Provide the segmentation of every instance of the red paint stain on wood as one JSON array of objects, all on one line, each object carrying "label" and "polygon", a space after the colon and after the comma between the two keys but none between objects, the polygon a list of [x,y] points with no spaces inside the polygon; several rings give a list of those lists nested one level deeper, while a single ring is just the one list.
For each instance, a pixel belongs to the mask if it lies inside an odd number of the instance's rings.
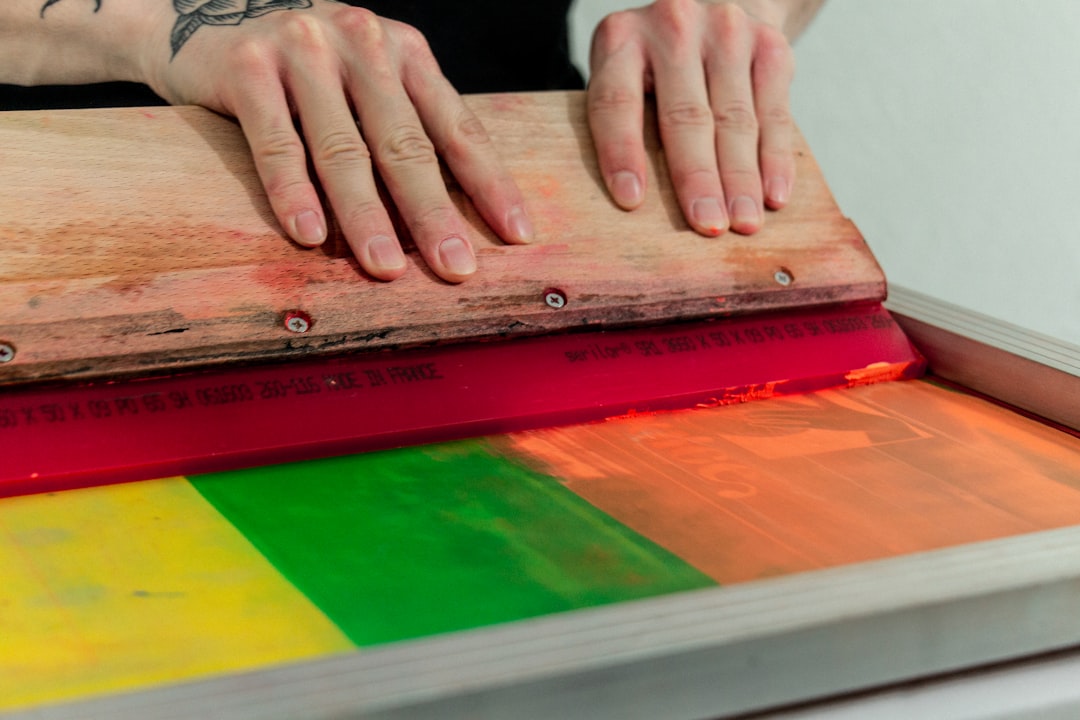
[{"label": "red paint stain on wood", "polygon": [[538,177],[534,186],[535,190],[543,197],[548,199],[552,198],[561,191],[562,185],[558,179],[550,175],[543,175]]}]

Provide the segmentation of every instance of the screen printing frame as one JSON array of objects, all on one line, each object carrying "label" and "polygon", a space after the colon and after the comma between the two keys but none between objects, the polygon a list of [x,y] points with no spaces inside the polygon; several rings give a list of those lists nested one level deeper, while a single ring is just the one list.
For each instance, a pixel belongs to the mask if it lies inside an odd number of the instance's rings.
[{"label": "screen printing frame", "polygon": [[[30,711],[33,718],[111,717],[330,718],[712,718],[735,717],[1080,646],[1080,527],[1070,527],[876,561],[578,611],[390,645],[348,655]],[[1068,432],[1080,432],[1080,349],[900,288],[892,288],[888,307],[928,359],[932,373],[995,400],[1043,417]]]}]

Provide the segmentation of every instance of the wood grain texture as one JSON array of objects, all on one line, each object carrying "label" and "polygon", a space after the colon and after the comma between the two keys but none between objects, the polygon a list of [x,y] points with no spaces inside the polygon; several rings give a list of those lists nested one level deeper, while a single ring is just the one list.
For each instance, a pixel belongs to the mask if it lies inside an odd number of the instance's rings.
[{"label": "wood grain texture", "polygon": [[[605,192],[597,171],[581,93],[472,96],[467,101],[484,122],[524,193],[539,236],[534,245],[509,247],[497,241],[450,178],[451,191],[469,221],[480,267],[478,275],[459,287],[437,280],[410,251],[407,276],[390,284],[364,276],[337,230],[322,249],[306,250],[288,241],[274,220],[256,176],[243,137],[234,123],[198,108],[42,111],[0,114],[4,191],[0,196],[0,341],[15,348],[15,359],[0,365],[0,384],[149,372],[227,362],[541,333],[590,326],[614,326],[883,299],[884,277],[856,228],[841,215],[803,141],[797,148],[799,179],[789,209],[768,215],[766,229],[755,236],[700,237],[688,229],[678,211],[655,138],[650,138],[649,191],[645,206],[629,214],[616,208]],[[309,333],[295,334],[283,327],[286,312],[301,310],[314,320]],[[542,299],[548,288],[559,288],[569,300],[563,309],[549,308]],[[773,277],[783,267],[795,280],[783,287]]]}]

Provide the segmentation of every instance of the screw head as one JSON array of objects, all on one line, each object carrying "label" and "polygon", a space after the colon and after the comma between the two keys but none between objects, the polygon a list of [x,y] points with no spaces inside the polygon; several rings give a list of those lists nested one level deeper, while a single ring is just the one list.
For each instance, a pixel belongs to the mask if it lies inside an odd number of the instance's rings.
[{"label": "screw head", "polygon": [[4,342],[0,342],[0,363],[7,363],[12,361],[15,356],[15,349],[11,344]]},{"label": "screw head", "polygon": [[311,317],[302,311],[296,310],[285,312],[284,319],[284,325],[287,330],[294,333],[305,333],[309,331],[312,324]]},{"label": "screw head", "polygon": [[774,280],[780,285],[785,287],[790,285],[794,282],[794,278],[790,271],[785,268],[779,268],[774,274]]},{"label": "screw head", "polygon": [[565,293],[557,289],[549,289],[544,292],[544,302],[550,307],[556,309],[560,309],[566,306],[567,300]]}]

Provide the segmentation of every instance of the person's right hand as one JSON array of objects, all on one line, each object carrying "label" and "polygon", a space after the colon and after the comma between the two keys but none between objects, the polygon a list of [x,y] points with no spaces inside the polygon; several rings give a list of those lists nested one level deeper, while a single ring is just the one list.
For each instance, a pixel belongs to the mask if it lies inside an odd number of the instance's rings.
[{"label": "person's right hand", "polygon": [[376,16],[369,11],[324,0],[173,0],[173,8],[162,12],[156,27],[165,27],[142,50],[145,81],[169,102],[198,104],[237,118],[250,144],[258,172],[276,216],[290,237],[303,246],[317,246],[327,238],[327,220],[308,169],[313,166],[342,231],[361,266],[376,279],[393,280],[407,271],[406,258],[374,179],[376,169],[426,263],[440,277],[453,283],[465,280],[478,268],[465,223],[449,196],[438,167],[440,155],[490,227],[507,243],[526,243],[534,235],[521,193],[501,163],[483,126],[442,74],[423,36],[410,26]]},{"label": "person's right hand", "polygon": [[788,203],[795,178],[794,131],[789,105],[789,88],[794,71],[794,54],[782,30],[791,15],[811,13],[821,2],[766,0],[656,0],[648,5],[611,14],[600,23],[592,41],[589,92],[589,118],[602,174],[614,201],[629,211],[643,203],[646,156],[642,135],[643,109],[646,93],[655,94],[659,130],[673,187],[689,227],[706,236],[717,236],[729,229],[749,235],[763,228],[766,207],[777,211]]}]

